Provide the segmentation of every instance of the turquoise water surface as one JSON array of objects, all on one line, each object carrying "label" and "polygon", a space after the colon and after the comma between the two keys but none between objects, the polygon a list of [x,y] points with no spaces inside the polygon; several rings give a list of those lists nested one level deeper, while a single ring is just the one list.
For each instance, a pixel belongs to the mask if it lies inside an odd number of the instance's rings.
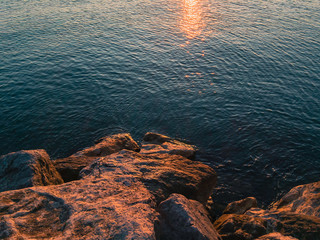
[{"label": "turquoise water surface", "polygon": [[214,167],[219,177],[216,200],[225,202],[255,195],[261,203],[267,204],[295,185],[320,180],[320,0],[250,0],[121,0],[117,1],[105,0],[0,0],[0,155],[23,149],[45,148],[53,158],[67,156],[84,147],[91,145],[95,139],[112,133],[129,132],[139,140],[146,131],[154,131],[187,140],[199,147],[198,158]]}]

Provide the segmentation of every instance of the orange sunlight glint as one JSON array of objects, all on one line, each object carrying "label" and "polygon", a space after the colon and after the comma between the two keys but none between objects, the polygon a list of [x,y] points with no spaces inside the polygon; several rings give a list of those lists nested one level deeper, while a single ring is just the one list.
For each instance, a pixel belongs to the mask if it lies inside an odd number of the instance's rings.
[{"label": "orange sunlight glint", "polygon": [[182,0],[182,13],[183,15],[181,21],[181,28],[185,33],[188,39],[192,39],[200,35],[204,27],[204,23],[202,19],[202,11],[201,0]]}]

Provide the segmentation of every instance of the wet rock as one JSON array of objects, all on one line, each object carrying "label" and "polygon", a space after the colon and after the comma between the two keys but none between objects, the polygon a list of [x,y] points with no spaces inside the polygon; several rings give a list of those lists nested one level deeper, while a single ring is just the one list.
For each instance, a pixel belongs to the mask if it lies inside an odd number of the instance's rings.
[{"label": "wet rock", "polygon": [[149,132],[147,133],[146,133],[143,139],[143,143],[141,149],[141,153],[144,154],[163,154],[165,153],[173,155],[180,155],[187,158],[191,159],[194,158],[196,152],[196,148],[193,146],[182,142],[160,134]]},{"label": "wet rock", "polygon": [[217,230],[223,240],[232,240],[236,239],[243,240],[252,240],[263,235],[267,234],[267,223],[264,219],[260,218],[256,218],[251,216],[235,214],[223,214],[218,220],[214,222],[214,226]]},{"label": "wet rock", "polygon": [[285,235],[291,236],[297,238],[301,240],[320,240],[320,218],[306,215],[283,211],[273,210],[265,210],[257,208],[253,208],[249,210],[244,214],[253,217],[263,219],[267,222],[267,228],[268,232],[279,232]]},{"label": "wet rock", "polygon": [[78,152],[66,158],[54,160],[54,164],[56,168],[61,175],[65,182],[79,179],[79,172],[85,167],[89,165],[92,161],[98,157],[110,155],[110,154],[121,151],[122,149],[126,149],[139,152],[140,148],[136,142],[132,138],[130,134],[126,133],[122,133],[109,136],[99,139],[95,145]]},{"label": "wet rock", "polygon": [[228,204],[223,213],[226,214],[232,214],[230,213],[237,214],[242,214],[244,213],[251,208],[253,208],[257,207],[257,202],[256,198],[252,197],[247,197],[247,198],[237,201],[233,202]]},{"label": "wet rock", "polygon": [[304,185],[297,186],[292,189],[283,197],[277,202],[273,205],[272,209],[275,210],[291,212],[308,215],[313,216],[320,217],[320,181]]},{"label": "wet rock", "polygon": [[193,199],[205,204],[213,190],[217,179],[216,174],[212,168],[198,161],[193,161],[178,155],[160,154],[142,154],[127,150],[123,150],[118,153],[96,159],[91,165],[83,169],[80,174],[81,177],[91,176],[96,177],[106,177],[115,179],[119,178],[132,177],[138,179],[143,183],[156,198],[158,204],[159,203],[169,197],[170,193],[180,193],[191,199]]},{"label": "wet rock", "polygon": [[24,188],[33,186],[42,185],[60,184],[64,182],[63,181],[59,173],[57,172],[45,150],[41,149],[37,150],[24,150],[7,154],[0,157],[0,191],[4,191]]},{"label": "wet rock", "polygon": [[208,213],[202,204],[198,202],[193,200],[189,200],[182,195],[178,194],[172,194],[169,198],[162,202],[161,202],[159,206],[160,220],[157,226],[158,239],[171,240],[181,239],[188,240],[216,240],[221,239],[220,237],[214,228],[208,217]]},{"label": "wet rock", "polygon": [[155,210],[155,205],[154,198],[145,187],[142,183],[135,181],[135,179],[125,179],[131,183],[129,187],[122,181],[115,181],[103,178],[99,179],[94,179],[90,178],[71,182],[56,186],[39,187],[35,187],[19,190],[0,193],[0,237],[10,239],[111,239],[155,239],[154,222],[158,215]]},{"label": "wet rock", "polygon": [[289,236],[285,236],[278,232],[273,232],[275,233],[270,233],[266,235],[264,235],[256,239],[257,240],[297,240],[299,239]]}]

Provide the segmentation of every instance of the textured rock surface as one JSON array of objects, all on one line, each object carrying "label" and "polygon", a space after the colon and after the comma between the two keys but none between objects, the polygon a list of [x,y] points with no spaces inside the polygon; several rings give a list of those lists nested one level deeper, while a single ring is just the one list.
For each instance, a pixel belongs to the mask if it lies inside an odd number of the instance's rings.
[{"label": "textured rock surface", "polygon": [[103,156],[109,155],[113,153],[121,151],[122,149],[126,149],[139,152],[140,148],[136,142],[132,138],[130,134],[126,133],[122,133],[109,136],[99,139],[95,145],[78,152],[66,158],[54,160],[54,164],[56,168],[66,182],[79,179],[79,172],[85,167],[98,157]]},{"label": "textured rock surface", "polygon": [[155,205],[153,197],[141,182],[137,182],[133,179],[128,179],[121,181],[113,181],[110,179],[100,178],[102,179],[86,179],[70,182],[62,185],[43,187],[36,187],[19,190],[0,193],[0,238],[17,239],[41,239],[45,238],[62,239],[155,239],[154,226],[154,220],[157,215],[154,209]]},{"label": "textured rock surface", "polygon": [[45,150],[41,149],[37,150],[24,150],[7,154],[0,157],[0,191],[4,191],[24,188],[33,186],[42,185],[60,184],[64,182],[63,181],[60,175],[56,170],[53,165],[48,155]]},{"label": "textured rock surface", "polygon": [[274,204],[272,209],[275,210],[292,212],[302,214],[313,216],[320,217],[320,181],[304,185],[297,186],[292,189],[283,197],[279,201]]},{"label": "textured rock surface", "polygon": [[285,236],[278,232],[273,232],[275,233],[269,233],[271,234],[264,235],[256,239],[257,240],[298,240],[298,239],[293,237],[287,236]]},{"label": "textured rock surface", "polygon": [[184,143],[168,137],[160,134],[149,132],[147,133],[146,133],[143,139],[143,143],[141,149],[141,153],[144,154],[163,154],[165,153],[173,155],[180,155],[187,158],[191,159],[194,158],[196,150],[194,146],[190,145]]},{"label": "textured rock surface", "polygon": [[184,195],[189,198],[205,203],[210,195],[216,183],[216,174],[212,168],[198,161],[193,161],[178,155],[160,154],[142,154],[126,150],[123,150],[118,153],[96,159],[90,166],[85,168],[81,171],[80,176],[84,177],[88,176],[101,177],[101,176],[115,179],[119,178],[134,177],[143,183],[155,196],[158,203],[168,198],[171,193],[179,193]]},{"label": "textured rock surface", "polygon": [[[15,239],[133,239],[155,239],[156,235],[154,225],[159,216],[156,210],[156,204],[165,199],[172,193],[180,193],[205,203],[216,182],[216,175],[213,169],[204,164],[175,154],[149,152],[145,150],[143,154],[128,150],[123,150],[110,155],[103,140],[97,145],[71,156],[71,168],[88,162],[92,163],[81,171],[81,179],[55,186],[34,187],[0,193],[0,238]],[[194,202],[193,206],[197,206],[200,214],[202,205]]]},{"label": "textured rock surface", "polygon": [[204,239],[216,240],[221,239],[214,228],[208,217],[208,213],[202,204],[198,202],[193,200],[189,200],[182,195],[178,194],[173,194],[159,205],[160,221],[157,227],[159,235],[157,239],[172,240],[180,239],[189,240],[206,240]]},{"label": "textured rock surface", "polygon": [[267,228],[268,232],[279,232],[285,235],[295,237],[301,240],[320,240],[320,218],[306,215],[283,211],[273,210],[265,210],[257,208],[253,208],[249,210],[244,214],[253,217],[263,219],[267,222]]},{"label": "textured rock surface", "polygon": [[221,236],[223,240],[232,240],[236,239],[251,240],[255,239],[267,233],[267,222],[263,219],[245,215],[231,214],[224,214],[216,221],[215,221],[214,225],[218,232]]},{"label": "textured rock surface", "polygon": [[242,214],[244,213],[251,208],[253,208],[257,207],[257,202],[256,198],[252,197],[247,197],[247,198],[237,201],[230,203],[227,206],[223,213],[226,214],[232,214],[230,213],[237,214]]}]

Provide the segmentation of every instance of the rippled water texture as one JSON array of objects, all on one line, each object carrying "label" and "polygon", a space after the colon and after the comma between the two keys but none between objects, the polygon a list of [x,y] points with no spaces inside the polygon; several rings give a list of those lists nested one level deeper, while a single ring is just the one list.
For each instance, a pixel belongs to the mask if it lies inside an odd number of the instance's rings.
[{"label": "rippled water texture", "polygon": [[131,132],[135,138],[140,138],[149,130],[188,140],[200,148],[199,158],[213,166],[219,175],[219,183],[215,200],[223,202],[247,196],[256,196],[263,203],[269,203],[279,194],[298,184],[319,180],[320,169],[320,4],[318,0],[303,1],[299,0],[242,1],[234,0],[121,0],[117,1],[103,0],[1,0],[0,17],[0,154],[23,149],[45,148],[53,158],[65,156],[90,144],[99,137],[116,132]]}]

